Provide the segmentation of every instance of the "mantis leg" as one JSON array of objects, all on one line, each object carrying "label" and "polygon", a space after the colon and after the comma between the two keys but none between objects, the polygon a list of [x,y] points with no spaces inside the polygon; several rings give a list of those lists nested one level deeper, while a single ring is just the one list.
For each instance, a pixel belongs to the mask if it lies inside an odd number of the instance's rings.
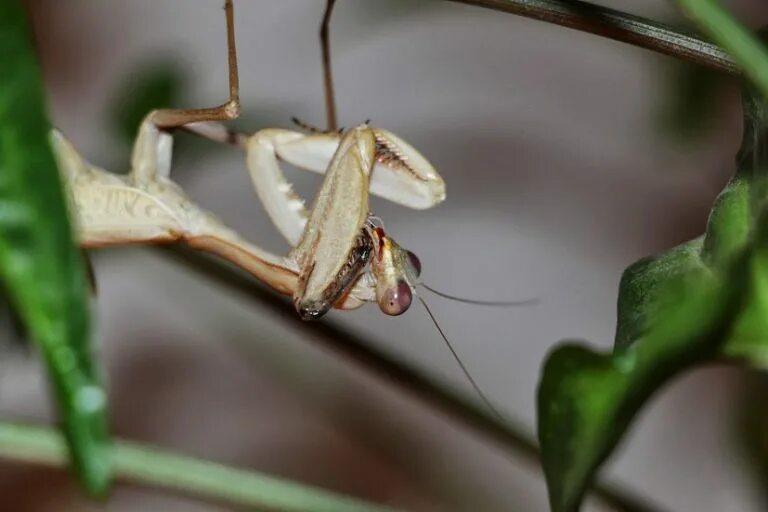
[{"label": "mantis leg", "polygon": [[326,120],[328,132],[332,132],[337,130],[337,120],[335,98],[331,63],[330,44],[330,21],[332,13],[336,0],[326,0],[326,5],[320,28],[320,34],[323,76],[324,90],[326,110]]},{"label": "mantis leg", "polygon": [[227,31],[228,62],[229,76],[229,101],[217,107],[198,109],[166,109],[153,112],[151,116],[152,120],[157,127],[165,129],[175,128],[190,123],[208,121],[223,121],[232,120],[238,117],[240,112],[239,89],[237,58],[234,30],[233,0],[225,0],[225,12]]},{"label": "mantis leg", "polygon": [[280,168],[277,158],[277,147],[290,141],[303,138],[303,134],[287,130],[275,129],[266,129],[258,132],[247,140],[246,147],[248,169],[257,194],[272,222],[289,244],[294,247],[298,244],[304,232],[309,214],[304,205],[304,201],[293,191],[292,185],[288,182]]}]

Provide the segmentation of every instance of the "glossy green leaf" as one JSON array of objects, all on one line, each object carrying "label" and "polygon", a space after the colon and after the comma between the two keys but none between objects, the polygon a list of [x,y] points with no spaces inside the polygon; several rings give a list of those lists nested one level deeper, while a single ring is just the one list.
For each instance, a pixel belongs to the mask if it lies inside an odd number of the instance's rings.
[{"label": "glossy green leaf", "polygon": [[749,264],[749,278],[745,291],[745,303],[742,310],[734,320],[732,329],[721,351],[723,355],[743,361],[753,366],[768,369],[768,250],[760,247],[755,253]]},{"label": "glossy green leaf", "polygon": [[99,384],[89,345],[88,297],[82,259],[79,251],[72,241],[65,200],[54,158],[48,140],[50,127],[46,116],[41,78],[30,40],[24,12],[20,0],[0,1],[0,59],[2,63],[0,78],[0,275],[9,296],[45,360],[62,424],[79,477],[91,493],[100,494],[106,490],[109,478],[109,468],[105,414],[105,395]]},{"label": "glossy green leaf", "polygon": [[726,357],[738,358],[754,365],[768,365],[768,187],[768,150],[768,116],[765,102],[748,87],[745,91],[745,139],[738,158],[739,170],[716,200],[708,221],[706,233],[661,255],[642,259],[625,270],[619,289],[616,337],[613,353],[601,354],[582,345],[566,344],[554,350],[544,367],[538,395],[538,428],[552,508],[556,512],[577,511],[584,494],[601,463],[613,450],[646,400],[674,376],[698,363]]},{"label": "glossy green leaf", "polygon": [[554,350],[546,362],[538,392],[538,432],[552,509],[557,512],[577,511],[585,491],[600,464],[614,448],[640,407],[654,391],[682,369],[715,353],[729,325],[728,320],[739,299],[737,286],[702,269],[683,276],[663,286],[668,307],[660,308],[651,326],[634,344],[611,354],[599,354],[582,345],[567,344]]},{"label": "glossy green leaf", "polygon": [[723,355],[744,361],[754,366],[768,368],[768,100],[750,88],[746,88],[744,105],[745,115],[744,142],[738,158],[739,171],[733,181],[740,179],[739,202],[749,204],[731,209],[729,218],[723,217],[719,240],[713,241],[711,253],[723,253],[722,247],[735,246],[735,250],[747,244],[752,232],[753,254],[748,267],[749,277],[745,291],[745,305],[734,319],[732,329],[721,351]]},{"label": "glossy green leaf", "polygon": [[625,348],[641,337],[646,330],[650,320],[656,318],[663,307],[660,286],[672,277],[681,277],[698,268],[702,268],[701,253],[704,238],[700,237],[685,243],[659,256],[643,258],[626,269],[622,276],[619,288],[617,315],[617,326],[614,345],[619,348]]}]

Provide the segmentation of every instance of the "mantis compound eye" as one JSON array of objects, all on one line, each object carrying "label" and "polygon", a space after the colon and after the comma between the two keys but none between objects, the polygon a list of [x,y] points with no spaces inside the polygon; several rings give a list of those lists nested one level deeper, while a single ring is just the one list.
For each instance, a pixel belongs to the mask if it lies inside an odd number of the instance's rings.
[{"label": "mantis compound eye", "polygon": [[377,301],[382,312],[391,316],[397,316],[403,314],[411,306],[413,295],[410,285],[403,279],[398,279],[395,286],[383,288],[377,286]]},{"label": "mantis compound eye", "polygon": [[408,262],[412,271],[416,277],[420,276],[422,268],[420,260],[413,251],[406,251]]}]

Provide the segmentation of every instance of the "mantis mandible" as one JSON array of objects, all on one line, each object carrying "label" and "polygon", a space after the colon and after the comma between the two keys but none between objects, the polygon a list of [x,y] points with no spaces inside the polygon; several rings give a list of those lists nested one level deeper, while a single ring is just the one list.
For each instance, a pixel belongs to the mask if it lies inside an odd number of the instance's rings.
[{"label": "mantis mandible", "polygon": [[[337,131],[328,35],[328,27],[335,0],[328,0],[321,26],[321,36],[328,131],[310,129],[308,133],[282,129],[264,129],[250,136],[230,132],[219,123],[237,118],[240,110],[239,87],[232,0],[225,0],[229,78],[229,101],[217,107],[198,109],[167,109],[150,112],[140,126],[133,149],[130,174],[116,175],[87,163],[59,131],[52,131],[51,141],[70,196],[79,243],[85,248],[133,244],[181,243],[229,260],[278,292],[292,296],[296,310],[303,320],[318,318],[333,308],[354,309],[368,302],[377,302],[382,312],[389,315],[403,314],[411,304],[422,266],[415,255],[399,246],[386,232],[380,219],[369,211],[369,193],[417,210],[433,207],[445,199],[445,183],[429,162],[413,147],[389,131],[369,126],[367,122],[345,131]],[[293,248],[285,258],[271,253],[246,240],[211,213],[196,205],[170,177],[173,129],[183,129],[213,140],[237,145],[245,151],[250,178],[271,220]],[[279,159],[325,176],[311,210],[307,210],[280,170]],[[447,340],[427,305],[421,300],[462,369],[485,402],[489,404]],[[427,288],[443,296],[467,302],[494,305],[513,305],[531,302],[498,303],[466,300]]]}]

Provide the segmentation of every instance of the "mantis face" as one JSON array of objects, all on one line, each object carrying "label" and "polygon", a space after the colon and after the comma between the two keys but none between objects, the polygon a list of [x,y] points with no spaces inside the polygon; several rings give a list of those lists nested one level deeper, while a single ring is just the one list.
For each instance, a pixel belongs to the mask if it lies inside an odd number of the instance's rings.
[{"label": "mantis face", "polygon": [[413,299],[413,291],[421,271],[421,263],[417,256],[410,251],[404,249],[391,238],[387,236],[382,227],[376,227],[371,232],[373,240],[374,252],[371,265],[371,269],[376,282],[375,286],[376,300],[382,312],[391,316],[399,316],[409,309]]},{"label": "mantis face", "polygon": [[[368,195],[375,182],[379,184],[378,192],[393,198],[400,191],[399,199],[415,204],[420,200],[432,205],[445,197],[443,182],[428,162],[414,149],[388,132],[378,131],[362,124],[343,134],[327,168],[324,180],[293,255],[300,270],[298,287],[294,296],[294,306],[303,319],[318,318],[350,295],[367,285],[369,289],[365,300],[375,299],[385,314],[396,315],[404,313],[410,305],[413,297],[412,289],[418,277],[416,258],[387,237],[382,227],[376,226],[370,216]],[[308,156],[316,153],[318,148],[304,141]],[[370,263],[370,273],[358,280]]]},{"label": "mantis face", "polygon": [[412,252],[403,248],[385,233],[382,227],[365,226],[350,252],[346,263],[336,275],[323,287],[319,298],[313,300],[295,301],[296,308],[302,318],[307,319],[318,318],[336,304],[341,303],[348,299],[349,295],[360,288],[373,291],[369,300],[375,300],[383,313],[392,316],[401,315],[408,310],[413,300],[413,291],[421,273],[421,264],[419,258]]}]

